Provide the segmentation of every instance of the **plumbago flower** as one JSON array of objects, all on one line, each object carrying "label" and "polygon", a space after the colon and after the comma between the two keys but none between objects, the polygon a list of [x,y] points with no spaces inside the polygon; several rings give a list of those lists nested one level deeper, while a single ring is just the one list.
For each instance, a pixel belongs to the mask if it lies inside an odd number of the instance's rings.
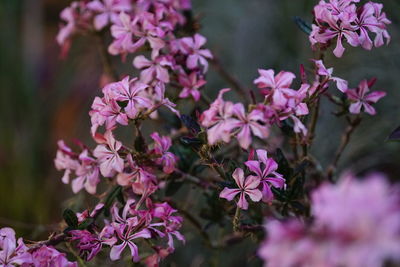
[{"label": "plumbago flower", "polygon": [[193,72],[188,75],[185,73],[180,73],[179,76],[179,83],[184,87],[179,95],[180,98],[186,98],[190,96],[192,96],[195,101],[199,101],[201,96],[200,91],[199,93],[199,88],[203,87],[206,83],[202,76],[199,75],[198,72]]},{"label": "plumbago flower", "polygon": [[[382,11],[383,5],[372,2],[368,2],[358,7],[356,3],[361,1],[335,0],[328,1],[322,0],[314,8],[315,24],[312,25],[312,31],[309,37],[311,43],[314,48],[318,43],[329,47],[329,42],[336,38],[336,47],[333,52],[335,56],[340,57],[344,54],[345,49],[342,43],[344,38],[351,45],[355,47],[360,45],[365,49],[370,50],[373,46],[378,47],[384,45],[384,38],[388,44],[391,38],[386,29],[386,25],[392,23],[386,18],[386,14]],[[370,37],[370,33],[375,34],[374,45]]]},{"label": "plumbago flower", "polygon": [[209,109],[203,112],[200,119],[202,126],[207,127],[207,132],[208,142],[212,145],[221,140],[229,143],[231,136],[236,136],[241,147],[247,149],[251,143],[251,134],[252,134],[261,138],[266,138],[269,132],[267,122],[262,111],[255,109],[246,114],[244,107],[240,102],[235,104],[229,101],[224,101],[222,97],[224,93],[230,91],[230,89],[224,89],[219,92],[217,99],[211,104]]},{"label": "plumbago flower", "polygon": [[30,267],[55,266],[74,267],[78,267],[78,263],[68,261],[65,254],[58,251],[54,247],[44,245],[36,249],[30,249],[26,246],[21,237],[16,241],[15,235],[15,231],[10,228],[0,228],[0,266],[4,267],[25,266]]},{"label": "plumbago flower", "polygon": [[93,157],[91,152],[85,147],[80,143],[77,144],[82,148],[82,152],[78,154],[72,151],[63,141],[59,141],[57,155],[55,161],[55,165],[58,170],[65,170],[62,178],[62,182],[66,184],[70,183],[70,177],[74,173],[74,177],[71,183],[73,192],[76,193],[85,188],[86,191],[91,194],[95,194],[97,185],[100,181],[99,176],[99,164],[97,160]]},{"label": "plumbago flower", "polygon": [[122,147],[122,143],[116,140],[115,139],[111,131],[107,131],[104,136],[106,143],[98,145],[95,149],[93,153],[95,157],[99,160],[100,171],[102,175],[106,177],[110,177],[114,176],[117,172],[119,173],[123,171],[124,167],[124,161],[119,154],[118,151],[120,151]]},{"label": "plumbago flower", "polygon": [[[258,149],[256,150],[258,161],[254,160],[249,160],[244,163],[249,169],[252,172],[259,178],[262,186],[261,193],[262,191],[262,200],[267,203],[269,203],[273,200],[274,196],[271,190],[271,186],[272,187],[283,189],[285,186],[285,180],[282,175],[276,172],[278,168],[278,164],[271,158],[267,158],[267,151],[262,149]],[[263,168],[260,166],[264,166]]]},{"label": "plumbago flower", "polygon": [[119,13],[124,12],[128,12],[132,9],[131,0],[95,0],[87,3],[87,8],[95,12],[96,13],[93,23],[96,30],[101,30],[111,22],[116,23]]},{"label": "plumbago flower", "polygon": [[361,108],[363,108],[365,112],[371,115],[375,115],[377,110],[371,105],[378,101],[386,95],[386,93],[381,91],[377,91],[370,93],[368,93],[373,85],[377,79],[372,79],[368,81],[366,80],[362,80],[359,85],[356,89],[350,89],[346,92],[347,96],[351,103],[350,108],[349,106],[349,111],[354,114],[358,114],[361,112]]},{"label": "plumbago flower", "polygon": [[170,138],[166,136],[161,137],[156,131],[149,136],[154,140],[154,147],[150,152],[150,154],[154,154],[160,157],[156,159],[156,163],[162,166],[163,166],[163,172],[169,174],[173,172],[174,171],[177,158],[173,153],[169,152],[168,151],[172,144],[171,138]]},{"label": "plumbago flower", "polygon": [[391,186],[382,174],[375,174],[368,176],[363,180],[358,180],[350,174],[343,176],[337,185],[325,184],[312,193],[312,213],[314,217],[314,222],[308,226],[295,218],[285,222],[273,220],[268,222],[266,226],[268,237],[260,248],[259,254],[266,262],[266,266],[312,266],[383,266],[385,260],[400,261],[400,210],[399,186]]},{"label": "plumbago flower", "polygon": [[[164,97],[164,93],[163,89],[157,88],[161,85],[157,85],[151,88],[146,84],[141,82],[136,78],[131,79],[127,76],[123,80],[106,85],[103,89],[103,98],[96,97],[92,105],[92,109],[89,113],[91,120],[92,126],[91,130],[93,135],[95,135],[98,127],[105,125],[106,130],[113,130],[118,124],[123,125],[128,125],[130,119],[133,120],[137,118],[144,113],[150,110],[154,111],[161,106],[164,106],[175,111],[174,104]],[[154,94],[150,94],[148,90],[154,90]]]},{"label": "plumbago flower", "polygon": [[237,203],[237,206],[244,210],[248,210],[248,203],[246,199],[246,195],[249,196],[252,201],[257,202],[261,200],[262,196],[261,190],[257,189],[260,183],[259,177],[251,175],[245,178],[243,169],[240,168],[236,168],[232,175],[239,189],[233,189],[225,187],[219,196],[228,200],[228,201],[232,201],[235,196],[239,194],[239,199]]}]

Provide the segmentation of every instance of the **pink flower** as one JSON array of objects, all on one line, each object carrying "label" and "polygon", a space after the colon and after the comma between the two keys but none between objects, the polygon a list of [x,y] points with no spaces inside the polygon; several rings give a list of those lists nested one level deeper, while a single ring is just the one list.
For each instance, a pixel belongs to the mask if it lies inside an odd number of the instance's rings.
[{"label": "pink flower", "polygon": [[65,254],[58,251],[54,248],[50,246],[41,246],[40,248],[36,250],[32,253],[33,265],[35,267],[51,266],[58,267],[78,267],[78,266],[77,262],[69,262]]},{"label": "pink flower", "polygon": [[350,89],[346,92],[349,99],[352,103],[349,108],[349,111],[354,114],[360,114],[362,106],[365,112],[371,115],[375,115],[376,111],[372,105],[373,104],[386,95],[386,93],[381,91],[376,91],[368,94],[370,85],[371,87],[375,81],[373,80],[369,81],[365,80],[362,80],[359,85],[356,89]]},{"label": "pink flower", "polygon": [[19,238],[17,242],[15,236],[15,231],[11,228],[0,228],[0,266],[9,267],[13,267],[16,265],[28,264],[32,264],[32,257],[27,248],[23,242],[22,238]]},{"label": "pink flower", "polygon": [[127,75],[122,81],[110,84],[105,87],[103,91],[105,95],[111,98],[116,101],[126,102],[126,106],[124,110],[128,117],[132,119],[136,118],[137,115],[142,109],[151,107],[151,101],[145,97],[139,95],[149,86],[140,82],[135,78],[131,79],[131,81]]},{"label": "pink flower", "polygon": [[194,99],[195,101],[199,101],[201,96],[199,90],[199,88],[203,87],[206,83],[202,76],[198,75],[197,72],[193,72],[189,75],[187,75],[183,73],[179,74],[179,84],[184,87],[179,95],[180,98],[186,98],[190,96],[191,95]]},{"label": "pink flower", "polygon": [[98,237],[97,235],[93,234],[86,230],[73,230],[69,232],[68,232],[72,237],[71,236],[71,241],[76,242],[76,246],[79,250],[79,255],[85,259],[86,261],[90,261],[91,260],[101,251],[102,247],[102,242]]},{"label": "pink flower", "polygon": [[275,77],[274,75],[274,71],[271,69],[268,70],[260,69],[258,70],[260,77],[254,80],[254,84],[256,84],[258,88],[263,88],[262,92],[266,97],[271,99],[274,105],[280,106],[284,106],[287,102],[287,98],[284,94],[292,94],[293,90],[288,87],[290,87],[295,76],[293,73],[284,71],[279,72]]},{"label": "pink flower", "polygon": [[141,74],[141,81],[146,84],[150,83],[154,78],[160,81],[165,83],[169,83],[169,75],[167,67],[172,67],[172,62],[168,58],[164,56],[152,57],[152,61],[148,60],[144,56],[140,55],[135,58],[133,62],[134,67],[138,69],[142,69]]},{"label": "pink flower", "polygon": [[374,40],[374,44],[377,48],[378,47],[382,46],[384,43],[384,39],[386,39],[386,44],[390,43],[391,38],[387,30],[386,31],[386,26],[387,24],[391,24],[391,22],[386,16],[385,12],[382,12],[383,4],[369,2],[365,5],[372,5],[374,9],[374,16],[376,19],[379,25],[378,27],[374,27],[370,30],[376,34],[376,36]]},{"label": "pink flower", "polygon": [[56,169],[60,171],[61,170],[65,170],[64,174],[62,178],[62,182],[65,184],[69,183],[71,173],[79,168],[80,164],[77,160],[71,157],[75,155],[72,151],[65,143],[63,140],[59,140],[57,144],[58,144],[58,148],[55,160],[54,161]]},{"label": "pink flower", "polygon": [[[262,200],[267,203],[273,200],[274,196],[271,190],[271,187],[279,188],[281,189],[285,187],[285,180],[282,175],[276,172],[278,168],[278,164],[271,158],[267,158],[267,151],[262,149],[258,149],[256,150],[258,161],[254,160],[250,160],[245,162],[245,164],[259,179],[262,186]],[[261,165],[262,163],[264,167],[262,169]]]},{"label": "pink flower", "polygon": [[208,128],[207,133],[208,144],[212,145],[221,140],[225,142],[229,142],[231,137],[231,131],[237,127],[239,121],[233,117],[233,108],[234,104],[231,102],[225,102],[222,97],[224,93],[231,89],[222,89],[219,93],[217,99],[211,104],[209,109],[203,112],[200,119],[201,125]]},{"label": "pink flower", "polygon": [[317,68],[317,74],[323,76],[324,76],[330,80],[334,81],[336,83],[337,87],[340,91],[344,93],[348,88],[348,82],[345,80],[337,77],[333,77],[332,75],[333,71],[333,68],[331,68],[327,69],[324,65],[323,61],[321,60],[313,60]]},{"label": "pink flower", "polygon": [[100,181],[99,176],[99,168],[96,160],[88,155],[88,151],[84,150],[79,156],[81,163],[77,169],[76,168],[76,173],[77,177],[72,182],[72,189],[74,193],[78,192],[83,188],[85,188],[87,192],[91,194],[95,194],[97,185]]},{"label": "pink flower", "polygon": [[100,164],[100,171],[102,175],[106,177],[110,177],[114,176],[116,172],[122,172],[124,167],[124,160],[120,156],[118,152],[122,146],[121,142],[115,140],[111,131],[107,131],[105,134],[106,144],[102,144],[97,146],[93,153],[95,157],[99,160]]},{"label": "pink flower", "polygon": [[268,233],[267,238],[259,249],[259,256],[264,259],[269,266],[350,266],[383,266],[387,260],[400,261],[400,208],[399,187],[390,185],[382,175],[378,174],[371,175],[362,180],[354,177],[350,174],[345,174],[336,185],[328,183],[322,185],[312,193],[311,201],[312,213],[314,218],[310,224],[306,224],[297,219],[293,219],[283,222],[275,220],[268,220],[266,227]]},{"label": "pink flower", "polygon": [[236,168],[232,176],[239,188],[237,189],[232,189],[225,187],[219,196],[228,200],[228,201],[232,201],[235,196],[239,193],[239,201],[237,202],[237,206],[244,210],[248,210],[248,203],[246,199],[246,195],[249,196],[252,201],[257,202],[261,200],[262,196],[261,191],[257,189],[260,183],[260,177],[250,175],[245,180],[244,175],[244,171],[240,168]]},{"label": "pink flower", "polygon": [[[94,136],[99,126],[101,126],[105,124],[106,130],[112,130],[116,125],[118,123],[122,125],[128,125],[128,118],[125,113],[121,112],[121,108],[114,99],[106,98],[95,97],[94,101],[91,107],[89,114],[91,118],[91,125],[92,123],[91,132]],[[106,87],[102,91],[107,90]]]},{"label": "pink flower", "polygon": [[173,153],[169,152],[168,151],[172,144],[171,138],[170,138],[166,136],[161,137],[156,131],[149,136],[154,140],[154,147],[152,151],[151,152],[162,157],[156,159],[156,163],[162,165],[163,167],[163,171],[168,174],[174,172],[177,159],[177,158]]},{"label": "pink flower", "polygon": [[180,40],[180,45],[182,53],[188,56],[186,62],[186,66],[190,69],[195,69],[200,63],[204,68],[204,72],[207,72],[208,66],[207,59],[212,59],[213,57],[211,53],[208,49],[200,49],[206,42],[206,38],[199,34],[196,34],[192,37],[185,37]]},{"label": "pink flower", "polygon": [[145,41],[144,39],[140,39],[135,42],[133,40],[134,35],[133,34],[133,28],[137,22],[131,19],[129,15],[123,12],[121,12],[119,16],[117,21],[111,26],[111,33],[114,39],[114,40],[111,44],[108,49],[109,53],[113,55],[129,53],[133,53],[139,48],[144,45]]},{"label": "pink flower", "polygon": [[146,229],[141,230],[137,232],[134,231],[136,226],[134,223],[120,224],[115,223],[114,226],[115,232],[119,240],[123,242],[118,245],[113,245],[110,252],[110,259],[114,261],[120,259],[122,251],[128,246],[131,252],[132,260],[136,262],[140,261],[139,255],[138,248],[134,242],[135,239],[142,238],[150,238],[151,236],[150,232]]},{"label": "pink flower", "polygon": [[266,121],[263,112],[259,110],[255,109],[248,114],[245,114],[244,106],[240,103],[236,103],[233,108],[233,112],[239,120],[237,124],[238,128],[237,138],[240,145],[243,149],[247,149],[250,145],[252,140],[251,135],[252,133],[260,138],[266,138],[269,133],[269,129],[267,125],[265,125]]},{"label": "pink flower", "polygon": [[104,28],[110,22],[116,23],[118,16],[120,12],[126,12],[130,11],[132,7],[130,1],[131,0],[104,0],[100,1],[98,0],[93,0],[87,4],[87,8],[97,13],[94,18],[94,25],[96,30],[100,30]]}]

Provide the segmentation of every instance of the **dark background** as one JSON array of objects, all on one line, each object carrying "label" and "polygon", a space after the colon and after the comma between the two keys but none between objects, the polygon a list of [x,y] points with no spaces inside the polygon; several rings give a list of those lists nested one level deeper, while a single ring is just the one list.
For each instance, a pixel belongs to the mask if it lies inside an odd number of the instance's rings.
[{"label": "dark background", "polygon": [[[62,173],[56,171],[53,163],[58,139],[70,140],[77,138],[91,144],[88,112],[94,96],[99,94],[98,82],[101,74],[101,63],[92,39],[79,36],[75,41],[67,59],[61,60],[59,56],[60,50],[55,41],[59,23],[59,12],[71,1],[51,0],[0,0],[0,227],[12,225],[19,234],[29,239],[44,238],[49,230],[57,227],[53,224],[61,220],[61,207],[70,206],[71,188],[61,183]],[[202,26],[201,33],[208,38],[208,45],[224,66],[247,87],[251,87],[253,79],[257,77],[257,68],[271,68],[291,71],[298,74],[299,63],[308,64],[313,55],[306,35],[297,28],[293,21],[293,16],[299,16],[310,22],[312,6],[318,1],[305,0],[193,0],[194,13],[200,16]],[[400,124],[399,102],[400,98],[400,42],[399,25],[400,3],[396,0],[384,0],[385,10],[392,23],[388,28],[393,40],[388,46],[366,51],[361,48],[348,48],[341,59],[336,59],[330,51],[325,58],[327,67],[335,66],[335,75],[349,80],[351,86],[356,86],[361,79],[375,77],[379,78],[374,89],[387,91],[387,95],[377,106],[378,114],[373,117],[367,116],[356,133],[339,164],[341,170],[350,168],[358,172],[373,170],[385,171],[394,180],[399,178],[400,144],[384,141],[389,133]],[[325,166],[331,159],[345,125],[343,117],[338,119],[331,115],[332,106],[324,102],[317,131],[316,144],[312,152]],[[212,99],[220,89],[230,86],[210,68],[206,90]],[[194,250],[177,253],[192,262],[194,267],[204,261],[204,255],[194,253],[196,247],[195,236],[188,236],[189,244]],[[124,71],[129,74],[131,65],[127,62]]]}]

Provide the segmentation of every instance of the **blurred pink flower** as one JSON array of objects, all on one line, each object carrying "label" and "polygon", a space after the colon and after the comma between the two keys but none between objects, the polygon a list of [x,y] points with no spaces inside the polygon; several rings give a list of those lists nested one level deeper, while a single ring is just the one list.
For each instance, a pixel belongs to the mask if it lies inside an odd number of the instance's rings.
[{"label": "blurred pink flower", "polygon": [[118,152],[122,146],[121,142],[115,140],[111,131],[107,131],[105,134],[106,144],[101,144],[97,146],[93,152],[94,156],[99,160],[100,164],[100,171],[102,175],[106,177],[110,177],[114,176],[116,172],[122,172],[124,167],[124,160],[120,156]]},{"label": "blurred pink flower", "polygon": [[87,8],[97,13],[94,17],[94,26],[96,30],[100,30],[107,26],[109,22],[117,23],[119,12],[127,12],[131,10],[132,6],[129,0],[94,0],[86,4]]},{"label": "blurred pink flower", "polygon": [[192,37],[185,37],[180,40],[180,45],[182,53],[188,55],[186,65],[190,69],[195,69],[200,63],[204,68],[204,72],[207,72],[208,67],[208,63],[207,59],[212,59],[213,57],[211,53],[208,49],[200,49],[206,42],[206,38],[199,34],[196,34]]}]

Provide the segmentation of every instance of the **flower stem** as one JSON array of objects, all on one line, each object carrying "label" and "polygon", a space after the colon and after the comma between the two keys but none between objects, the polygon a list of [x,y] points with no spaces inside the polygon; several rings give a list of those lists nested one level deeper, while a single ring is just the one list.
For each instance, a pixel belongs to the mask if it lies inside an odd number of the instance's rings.
[{"label": "flower stem", "polygon": [[327,171],[327,176],[330,181],[332,181],[334,173],[337,167],[337,165],[344,151],[350,140],[352,134],[360,123],[362,118],[358,115],[357,117],[352,120],[349,116],[348,118],[347,116],[348,126],[342,135],[341,140],[341,142],[338,148],[334,158]]},{"label": "flower stem", "polygon": [[240,228],[240,220],[241,210],[239,206],[237,206],[236,209],[235,214],[233,218],[233,231],[235,232],[239,232]]},{"label": "flower stem", "polygon": [[103,40],[103,36],[100,34],[96,34],[97,44],[98,42],[98,47],[101,59],[103,66],[103,71],[111,78],[115,81],[118,81],[119,79],[118,75],[115,69],[113,68],[111,59],[106,46]]}]

